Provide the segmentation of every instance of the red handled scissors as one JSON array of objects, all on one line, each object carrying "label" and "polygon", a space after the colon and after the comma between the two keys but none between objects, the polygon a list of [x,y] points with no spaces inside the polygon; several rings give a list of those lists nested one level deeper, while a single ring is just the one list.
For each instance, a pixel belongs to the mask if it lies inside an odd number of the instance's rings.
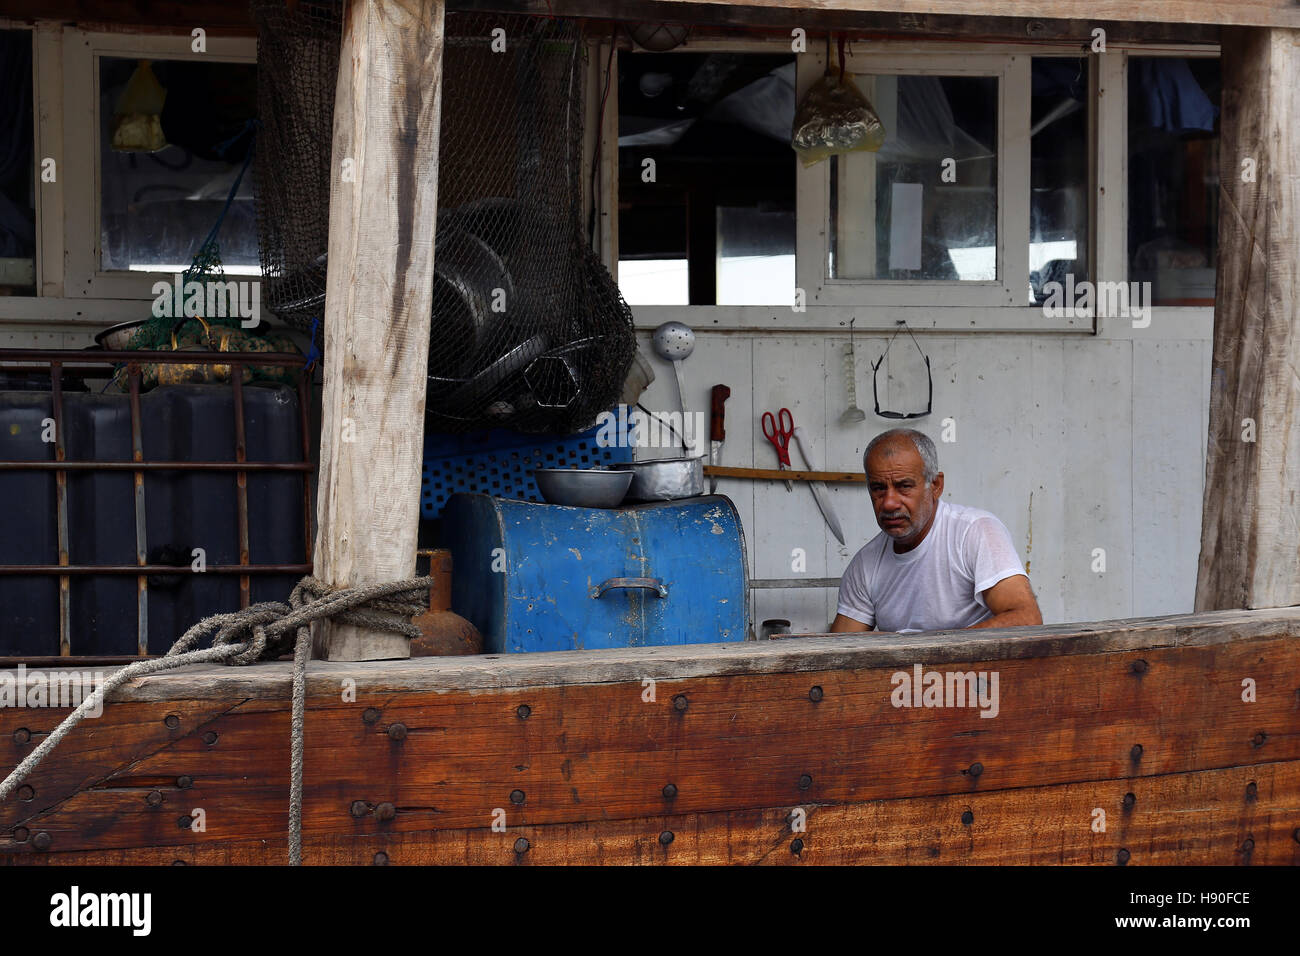
[{"label": "red handled scissors", "polygon": [[[788,408],[781,408],[776,416],[769,412],[764,412],[761,419],[763,434],[776,449],[780,471],[792,470],[789,454],[789,444],[794,429],[792,416]],[[792,491],[792,483],[786,478],[785,483],[788,491]]]}]

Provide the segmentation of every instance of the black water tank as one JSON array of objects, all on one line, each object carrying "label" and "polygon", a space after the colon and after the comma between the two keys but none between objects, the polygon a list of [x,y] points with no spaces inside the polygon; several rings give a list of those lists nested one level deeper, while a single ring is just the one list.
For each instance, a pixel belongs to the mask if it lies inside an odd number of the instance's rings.
[{"label": "black water tank", "polygon": [[[235,472],[149,471],[144,480],[148,563],[190,566],[195,547],[204,549],[207,566],[239,564],[236,482]],[[141,396],[143,454],[146,461],[213,461],[235,459],[234,397],[229,386],[189,385],[157,388]],[[74,564],[135,564],[136,540],[133,474],[129,472],[68,473],[69,561]],[[137,652],[137,578],[132,575],[73,575],[70,579],[71,651],[73,655],[129,655]],[[54,472],[0,472],[0,564],[58,564]],[[305,564],[303,474],[248,474],[250,563],[256,564]],[[162,653],[192,624],[209,614],[239,609],[239,584],[237,575],[151,575],[147,603],[149,652]],[[0,656],[45,656],[59,653],[58,577],[0,575]],[[128,395],[64,394],[64,444],[68,461],[131,461],[130,401]],[[300,462],[302,441],[297,393],[290,388],[250,386],[243,390],[247,460],[251,462]],[[54,460],[54,445],[42,440],[42,421],[52,416],[49,392],[0,391],[0,460]],[[252,578],[251,601],[285,600],[297,577],[291,574]]]}]

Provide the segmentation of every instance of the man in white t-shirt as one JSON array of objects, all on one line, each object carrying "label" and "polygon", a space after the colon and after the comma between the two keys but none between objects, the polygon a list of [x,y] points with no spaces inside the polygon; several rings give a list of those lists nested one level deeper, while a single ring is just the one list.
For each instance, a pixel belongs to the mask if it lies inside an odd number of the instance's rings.
[{"label": "man in white t-shirt", "polygon": [[1042,624],[1042,616],[1007,527],[993,513],[942,501],[944,481],[932,440],[914,429],[893,429],[875,437],[866,450],[863,461],[876,518],[882,531],[855,555],[842,577],[833,632],[877,631],[903,633],[965,628],[982,628]]}]

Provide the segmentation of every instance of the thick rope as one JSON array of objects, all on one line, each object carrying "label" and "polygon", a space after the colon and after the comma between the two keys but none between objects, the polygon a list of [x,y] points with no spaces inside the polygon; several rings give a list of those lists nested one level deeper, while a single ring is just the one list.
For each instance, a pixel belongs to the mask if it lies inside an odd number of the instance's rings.
[{"label": "thick rope", "polygon": [[[293,649],[291,741],[291,768],[288,836],[290,865],[301,865],[301,826],[304,725],[305,721],[306,667],[311,647],[310,622],[327,619],[417,639],[421,631],[409,620],[427,609],[427,593],[433,578],[426,577],[353,588],[333,588],[308,575],[300,580],[289,597],[289,604],[267,601],[237,612],[213,615],[195,624],[162,656],[134,663],[115,671],[70,714],[0,784],[0,802],[4,801],[54,748],[89,713],[97,709],[112,691],[137,677],[193,664],[218,661],[243,666],[262,660],[273,660]],[[212,647],[195,649],[196,644],[213,632]]]}]

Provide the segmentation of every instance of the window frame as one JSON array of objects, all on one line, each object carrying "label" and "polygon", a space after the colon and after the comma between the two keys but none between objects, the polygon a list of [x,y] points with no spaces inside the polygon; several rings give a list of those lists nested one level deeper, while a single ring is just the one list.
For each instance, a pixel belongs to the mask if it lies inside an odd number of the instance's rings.
[{"label": "window frame", "polygon": [[151,299],[153,285],[160,280],[171,281],[173,273],[117,272],[101,269],[100,218],[101,204],[99,57],[202,60],[256,64],[256,39],[249,37],[205,37],[206,53],[193,52],[191,36],[151,35],[147,36],[96,32],[67,27],[63,34],[62,90],[64,163],[59,175],[64,185],[63,233],[67,243],[64,258],[63,293],[66,298],[109,299]]},{"label": "window frame", "polygon": [[[796,282],[805,293],[805,309],[779,304],[764,306],[710,305],[636,305],[633,310],[636,327],[649,330],[667,320],[687,320],[698,329],[737,331],[844,331],[853,319],[857,331],[894,331],[903,320],[915,331],[939,331],[1098,334],[1100,317],[1094,313],[1050,318],[1029,301],[1028,244],[1030,199],[1027,191],[1022,199],[1024,248],[1014,254],[1024,260],[1024,290],[1013,303],[999,287],[1000,299],[992,305],[965,300],[962,288],[938,291],[957,294],[954,302],[935,304],[921,296],[897,304],[864,297],[853,304],[817,302],[808,290],[821,286],[826,268],[828,207],[812,212],[807,195],[821,176],[824,190],[830,167],[823,163],[804,171],[792,155],[796,178]],[[1090,124],[1089,159],[1091,187],[1089,249],[1094,266],[1092,279],[1123,278],[1124,274],[1106,273],[1102,260],[1114,258],[1113,244],[1102,241],[1104,223],[1122,231],[1125,167],[1114,146],[1099,135],[1105,116],[1124,114],[1120,45],[1099,55],[1073,43],[962,43],[956,55],[953,42],[891,39],[855,41],[846,52],[846,68],[867,72],[860,64],[893,61],[938,64],[945,56],[967,62],[973,56],[1024,58],[1027,81],[1030,56],[1089,56]],[[611,60],[610,39],[590,41],[589,126],[602,128],[597,246],[609,271],[618,280],[618,210],[617,101],[613,96],[602,117],[598,106],[607,63],[616,72],[620,52],[633,52],[628,41],[616,40]],[[791,49],[787,39],[692,38],[671,52],[773,52]],[[824,72],[826,54],[811,50],[796,53],[796,96]],[[1027,179],[1029,159],[1029,88],[1022,91],[1024,136],[1021,161]],[[1008,84],[1000,83],[1000,130],[1006,126]],[[916,280],[835,280],[851,283],[914,285]],[[1120,82],[1120,96],[1103,96],[1105,76]],[[1218,48],[1190,47],[1201,55],[1218,56]],[[1000,133],[1000,179],[1005,173],[1005,151]],[[820,40],[808,40],[808,47],[823,46]]]},{"label": "window frame", "polygon": [[[828,265],[832,228],[830,213],[830,161],[798,169],[796,271],[798,286],[805,291],[808,303],[853,307],[869,302],[889,306],[921,306],[1000,307],[1028,306],[1029,191],[1014,186],[1029,182],[1030,57],[1024,54],[985,53],[885,54],[855,52],[845,56],[845,68],[849,74],[994,77],[998,79],[996,280],[958,280],[830,278]],[[826,54],[820,51],[799,57],[797,97],[801,98],[826,70]],[[862,225],[861,210],[850,211],[850,225]],[[1014,278],[1023,273],[1023,284]]]},{"label": "window frame", "polygon": [[44,257],[42,246],[42,220],[41,157],[46,154],[41,152],[40,123],[39,66],[38,31],[32,23],[0,16],[0,30],[28,33],[32,47],[32,113],[33,181],[35,241],[33,253],[33,294],[3,296],[7,302],[30,302],[41,295],[42,283],[41,263]]}]

